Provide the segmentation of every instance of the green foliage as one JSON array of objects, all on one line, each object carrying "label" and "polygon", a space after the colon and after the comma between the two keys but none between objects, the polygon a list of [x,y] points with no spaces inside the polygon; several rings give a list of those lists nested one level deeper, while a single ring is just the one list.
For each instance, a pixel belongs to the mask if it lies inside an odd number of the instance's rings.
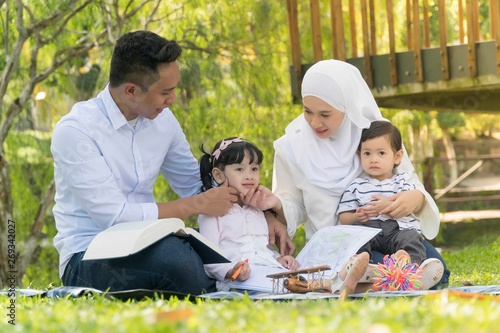
[{"label": "green foliage", "polygon": [[467,116],[466,127],[469,131],[473,133],[476,138],[493,137],[493,134],[498,131],[500,122],[500,116],[495,114],[473,114]]},{"label": "green foliage", "polygon": [[460,131],[464,128],[466,124],[465,117],[463,113],[451,112],[438,112],[436,118],[438,125],[444,130],[448,131],[451,135],[455,136],[460,133]]},{"label": "green foliage", "polygon": [[[111,42],[125,32],[145,28],[158,32],[167,38],[177,40],[184,48],[181,60],[182,77],[178,91],[178,102],[171,107],[184,129],[195,156],[200,157],[199,145],[212,146],[216,141],[229,136],[241,136],[257,144],[264,153],[262,184],[271,188],[273,152],[273,142],[282,135],[287,124],[301,112],[301,106],[290,104],[291,95],[288,70],[289,58],[289,44],[285,10],[282,2],[272,0],[216,2],[205,0],[177,2],[161,2],[156,20],[148,20],[156,2],[149,1],[134,15],[124,20],[121,15],[128,13],[142,1],[118,1],[119,12],[110,11],[111,21],[116,23],[109,32],[111,41],[96,37],[106,29],[106,18],[103,12],[103,1],[95,1],[80,14],[68,21],[67,29],[40,51],[38,68],[42,69],[49,65],[58,49],[78,44],[80,38],[89,34],[94,36],[96,48],[85,56],[73,58],[37,87],[49,94],[43,102],[54,123],[67,112],[75,101],[90,97],[106,84],[112,47]],[[18,239],[23,239],[27,234],[42,192],[51,179],[52,163],[49,150],[50,136],[46,134],[10,131],[6,145],[7,157],[11,165],[15,218],[21,226]],[[55,228],[52,216],[48,211],[38,261],[30,268],[24,284],[48,284],[57,280],[57,254],[52,245]],[[384,115],[396,123],[402,131],[405,142],[409,142],[409,128],[421,126],[431,121],[428,113],[414,111],[384,110]],[[24,79],[28,76],[29,48],[28,44],[4,101],[11,102],[25,85]],[[45,18],[59,6],[67,6],[69,1],[26,2],[34,17]],[[310,20],[300,20],[300,31],[306,38],[301,39],[303,56],[306,61],[312,59]],[[154,187],[155,198],[160,202],[177,199],[165,180],[160,177]],[[322,26],[325,58],[331,58],[331,23],[324,19]],[[476,133],[491,135],[495,121],[490,118],[473,126]],[[405,29],[401,23],[402,15],[395,18],[399,46],[404,38]],[[2,12],[3,21],[14,31],[12,5],[8,14]],[[386,35],[386,20],[378,20],[377,35]],[[41,34],[41,38],[49,41],[55,32],[54,26]],[[302,1],[298,6],[303,18],[309,10],[309,4]],[[17,37],[10,33],[8,42],[2,39],[7,35],[0,35],[2,45],[12,45]],[[305,241],[302,229],[295,237],[299,250]],[[4,67],[7,49],[0,49],[0,70]],[[395,4],[395,12],[403,12],[405,3],[401,1]],[[321,8],[326,11],[331,4],[328,0],[321,0]],[[376,1],[376,8],[383,12],[385,1]],[[100,73],[89,71],[94,65],[102,68]],[[187,223],[193,226],[197,224],[194,216]],[[362,34],[359,34],[358,46],[362,45]],[[435,9],[435,4],[431,4],[431,14]],[[85,77],[90,81],[77,81]],[[46,267],[41,274],[40,267]],[[349,16],[344,15],[345,23]]]},{"label": "green foliage", "polygon": [[35,215],[38,203],[42,194],[53,177],[53,168],[49,150],[50,144],[50,134],[41,132],[26,131],[24,132],[12,132],[8,137],[5,143],[6,156],[10,165],[11,181],[14,186],[12,186],[12,192],[15,209],[14,217],[18,226],[16,235],[21,239],[26,237],[30,229],[30,225],[32,220]]},{"label": "green foliage", "polygon": [[[27,131],[19,132],[11,131],[5,143],[5,149],[7,160],[9,161],[12,187],[12,194],[14,205],[14,219],[16,223],[16,238],[18,251],[22,252],[25,240],[28,235],[42,195],[53,178],[53,162],[50,156],[50,133],[43,132]],[[29,267],[23,285],[28,285],[33,281],[48,283],[52,282],[59,283],[57,274],[58,260],[57,252],[52,244],[52,239],[56,233],[55,224],[50,210],[45,218],[45,223],[42,230],[42,237],[36,254],[39,258],[34,258],[35,265]]]}]

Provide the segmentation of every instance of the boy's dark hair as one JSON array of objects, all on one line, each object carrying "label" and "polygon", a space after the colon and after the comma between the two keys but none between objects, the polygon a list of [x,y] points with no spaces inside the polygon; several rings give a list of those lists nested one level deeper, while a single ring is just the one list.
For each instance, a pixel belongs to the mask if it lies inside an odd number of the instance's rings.
[{"label": "boy's dark hair", "polygon": [[113,52],[110,69],[109,81],[111,87],[116,87],[126,82],[131,82],[138,85],[142,89],[147,91],[150,85],[159,80],[158,66],[176,61],[182,53],[181,47],[174,41],[170,41],[152,32],[142,30],[128,33],[119,38]]},{"label": "boy's dark hair", "polygon": [[[249,154],[250,163],[253,163],[256,156],[257,160],[257,164],[261,164],[263,160],[263,153],[259,148],[247,140],[241,139],[241,141],[229,143],[225,148],[219,149],[222,142],[227,142],[231,140],[240,139],[237,137],[231,137],[217,142],[210,153],[205,151],[203,145],[199,146],[203,154],[200,160],[200,171],[201,179],[203,184],[202,191],[206,191],[214,186],[214,182],[212,174],[212,168],[218,168],[223,171],[227,165],[241,163],[245,157],[245,153]],[[215,151],[219,152],[218,156],[214,156]]]},{"label": "boy's dark hair", "polygon": [[387,135],[389,137],[389,141],[394,152],[396,152],[402,149],[402,139],[401,134],[397,127],[388,121],[373,121],[368,129],[363,129],[360,142],[358,148],[358,152],[361,151],[361,144],[366,141]]}]

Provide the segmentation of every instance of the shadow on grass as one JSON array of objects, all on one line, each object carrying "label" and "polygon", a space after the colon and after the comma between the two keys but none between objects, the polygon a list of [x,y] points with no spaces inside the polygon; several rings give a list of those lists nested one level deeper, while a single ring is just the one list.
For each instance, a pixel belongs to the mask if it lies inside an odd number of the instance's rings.
[{"label": "shadow on grass", "polygon": [[500,236],[500,219],[489,219],[487,220],[481,220],[458,222],[454,223],[450,222],[441,224],[441,229],[437,239],[430,241],[434,246],[442,248],[447,251],[451,251],[463,248],[475,242],[486,243],[492,242]]}]

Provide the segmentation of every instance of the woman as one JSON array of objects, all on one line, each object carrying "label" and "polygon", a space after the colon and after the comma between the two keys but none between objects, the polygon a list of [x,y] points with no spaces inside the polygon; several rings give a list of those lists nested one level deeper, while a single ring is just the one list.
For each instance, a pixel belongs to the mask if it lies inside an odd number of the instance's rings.
[{"label": "woman", "polygon": [[[307,241],[319,229],[325,226],[339,224],[336,212],[340,198],[346,186],[363,172],[357,150],[362,130],[369,127],[372,121],[383,119],[379,109],[369,89],[357,68],[345,62],[334,60],[324,60],[313,65],[306,73],[302,83],[303,113],[288,125],[283,136],[274,143],[275,153],[273,176],[273,191],[282,203],[281,208],[275,212],[279,220],[287,226],[288,233],[292,238],[299,224],[304,224]],[[426,192],[406,154],[401,163],[394,172],[409,172],[417,184],[417,190],[401,192],[390,198],[394,202],[384,209],[380,208],[375,200],[371,206],[371,215],[387,214],[394,218],[399,218],[413,211],[422,223],[422,234],[428,239],[435,238],[439,230],[439,211],[431,195]],[[432,245],[425,241],[427,258],[437,258],[444,263],[443,259]],[[445,270],[440,282],[440,286],[446,285],[448,281],[449,271]],[[372,261],[379,262],[382,256],[374,253]]]}]

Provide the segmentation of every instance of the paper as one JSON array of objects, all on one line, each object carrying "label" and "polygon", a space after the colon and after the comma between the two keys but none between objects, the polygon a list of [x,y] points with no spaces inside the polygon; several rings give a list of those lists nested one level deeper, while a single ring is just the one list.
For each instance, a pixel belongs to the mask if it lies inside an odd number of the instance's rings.
[{"label": "paper", "polygon": [[[366,243],[381,231],[381,229],[358,226],[342,225],[325,227],[317,231],[305,246],[296,258],[300,265],[300,269],[304,269],[322,265],[327,265],[333,268],[329,271],[325,271],[325,277],[331,276],[342,268],[345,262],[358,251],[360,247]],[[273,280],[265,276],[276,273],[283,273],[289,270],[266,266],[250,265],[251,271],[250,277],[245,281],[233,281],[230,285],[231,288],[264,292],[272,292]]]},{"label": "paper", "polygon": [[274,267],[258,265],[250,265],[251,272],[250,276],[247,280],[241,281],[235,280],[230,283],[230,288],[245,290],[249,290],[263,292],[272,292],[273,283],[273,279],[265,277],[271,274],[287,272],[289,270],[282,268]]},{"label": "paper", "polygon": [[332,269],[332,274],[341,270],[345,262],[353,255],[366,243],[381,231],[381,229],[360,226],[342,225],[325,227],[317,231],[305,246],[296,258],[300,265],[301,269],[311,267],[322,265],[329,265]]}]

